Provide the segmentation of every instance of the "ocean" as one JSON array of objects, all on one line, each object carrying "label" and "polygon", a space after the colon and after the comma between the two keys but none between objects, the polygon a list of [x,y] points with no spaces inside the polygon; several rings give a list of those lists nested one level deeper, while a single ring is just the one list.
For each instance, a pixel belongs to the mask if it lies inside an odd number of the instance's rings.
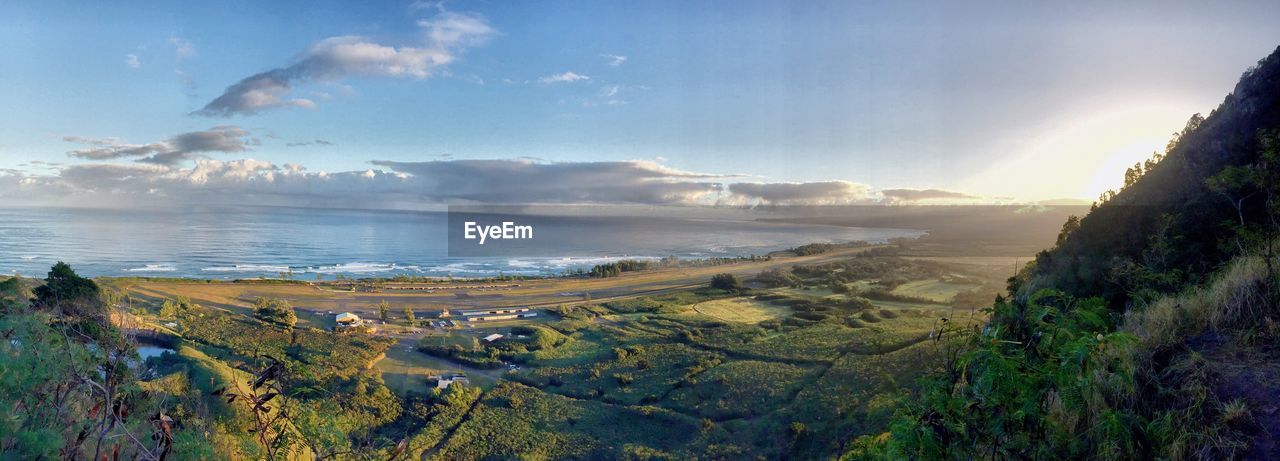
[{"label": "ocean", "polygon": [[891,238],[920,236],[922,231],[754,222],[747,220],[635,217],[541,217],[539,230],[592,228],[591,237],[549,239],[536,256],[449,257],[446,212],[420,212],[242,207],[161,210],[118,210],[50,208],[0,208],[0,273],[42,277],[55,262],[64,261],[85,276],[137,276],[221,279],[279,276],[284,271],[299,279],[346,277],[387,277],[396,275],[474,277],[501,275],[555,275],[619,259],[675,256],[682,258],[727,257],[757,255],[808,243],[881,242]]}]

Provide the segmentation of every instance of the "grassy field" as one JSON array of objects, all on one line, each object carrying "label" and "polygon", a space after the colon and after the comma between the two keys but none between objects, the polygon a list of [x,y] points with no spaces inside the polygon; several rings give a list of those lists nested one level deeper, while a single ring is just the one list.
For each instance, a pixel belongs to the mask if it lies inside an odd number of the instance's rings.
[{"label": "grassy field", "polygon": [[498,380],[492,374],[470,370],[457,364],[421,353],[410,347],[398,345],[387,350],[384,357],[376,363],[375,367],[380,373],[385,384],[399,395],[404,396],[411,392],[427,392],[433,384],[427,381],[427,376],[461,371],[467,372],[472,384],[487,388],[492,387]]},{"label": "grassy field", "polygon": [[891,293],[903,296],[926,299],[939,302],[948,302],[961,292],[972,290],[980,286],[976,284],[951,282],[939,279],[931,279],[904,283],[893,289]]},{"label": "grassy field", "polygon": [[[626,459],[824,458],[858,435],[881,432],[891,403],[939,354],[928,338],[943,315],[952,315],[946,300],[973,288],[972,280],[1003,284],[995,273],[947,278],[948,271],[965,272],[934,261],[920,263],[884,257],[857,258],[852,251],[829,255],[707,268],[647,271],[606,279],[523,280],[504,288],[467,289],[467,282],[455,282],[452,290],[396,292],[341,291],[299,283],[215,283],[132,280],[119,282],[138,308],[154,312],[165,299],[186,295],[206,310],[181,315],[177,330],[212,353],[207,358],[225,369],[252,369],[252,357],[264,353],[281,356],[316,375],[315,381],[369,402],[355,413],[368,431],[409,438],[411,457],[422,459]],[[501,305],[542,306],[536,319],[471,325],[447,329],[386,327],[373,336],[331,334],[332,312],[352,311],[371,319],[384,299],[396,318],[409,306],[420,320],[433,320],[438,310]],[[702,288],[714,272],[734,272],[748,280],[757,271],[799,262],[813,263],[786,285],[735,292]],[[250,306],[256,296],[286,298],[296,307],[300,326],[288,331],[250,319]],[[433,393],[426,379],[430,374],[463,371],[480,390]],[[381,412],[387,399],[395,399],[416,417]],[[869,300],[862,290],[886,290],[893,295]],[[489,343],[478,338],[498,332],[505,337]],[[589,292],[591,300],[559,294]],[[398,433],[383,425],[396,420]]]},{"label": "grassy field", "polygon": [[690,308],[699,314],[725,321],[732,322],[754,324],[768,320],[780,318],[790,313],[789,309],[769,303],[746,298],[731,298],[708,301],[695,304]]},{"label": "grassy field", "polygon": [[[709,457],[737,458],[749,456],[809,458],[832,452],[848,437],[877,430],[896,389],[911,382],[934,351],[924,342],[936,319],[922,315],[880,314],[880,306],[864,310],[830,307],[825,320],[791,322],[791,309],[741,296],[724,295],[711,301],[685,295],[657,299],[643,298],[616,306],[628,313],[615,313],[606,308],[596,317],[570,324],[552,323],[548,326],[566,328],[569,340],[525,363],[526,370],[508,377],[524,385],[501,385],[479,402],[453,436],[446,439],[433,454],[439,459],[530,455],[554,457]],[[874,316],[875,323],[855,328],[844,325],[845,316]],[[674,434],[650,425],[632,426],[637,416],[652,423],[682,428]],[[591,420],[622,424],[613,432],[602,434]],[[760,327],[761,322],[782,321],[776,329]],[[718,307],[708,313],[702,307],[710,304]],[[749,321],[725,320],[745,315]]]}]

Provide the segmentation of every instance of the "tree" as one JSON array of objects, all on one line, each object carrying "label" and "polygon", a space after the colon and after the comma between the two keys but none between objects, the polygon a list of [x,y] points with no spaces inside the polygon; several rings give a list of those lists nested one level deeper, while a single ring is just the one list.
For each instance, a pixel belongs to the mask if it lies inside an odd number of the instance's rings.
[{"label": "tree", "polygon": [[1143,173],[1143,168],[1140,163],[1136,163],[1133,167],[1126,169],[1124,180],[1124,187],[1126,188],[1131,186],[1137,182],[1141,177]]},{"label": "tree", "polygon": [[1056,245],[1057,243],[1060,247],[1069,235],[1080,227],[1080,218],[1074,215],[1070,215],[1064,224],[1057,237]]},{"label": "tree", "polygon": [[411,308],[406,307],[404,310],[406,321],[409,327],[417,327],[418,324],[414,312]]},{"label": "tree", "polygon": [[17,310],[26,306],[31,297],[31,293],[19,277],[15,276],[0,282],[0,313]]},{"label": "tree", "polygon": [[1246,254],[1253,248],[1259,248],[1264,254],[1269,270],[1276,252],[1276,238],[1280,231],[1280,130],[1263,130],[1258,133],[1258,150],[1256,159],[1250,164],[1229,166],[1205,180],[1205,187],[1228,200],[1236,216],[1228,225],[1235,235],[1235,246],[1239,254]]},{"label": "tree", "polygon": [[733,274],[727,273],[721,273],[713,276],[711,280],[710,287],[715,289],[719,289],[729,291],[739,291],[743,288],[740,282]]},{"label": "tree", "polygon": [[49,271],[44,285],[37,287],[34,291],[37,306],[49,309],[57,310],[66,315],[81,317],[106,318],[107,306],[102,298],[100,289],[96,283],[91,280],[78,276],[70,266],[63,262],[57,262]]},{"label": "tree", "polygon": [[378,305],[378,309],[379,317],[384,323],[388,320],[389,316],[389,304],[385,300],[381,300]]},{"label": "tree", "polygon": [[171,299],[166,299],[162,304],[159,314],[160,318],[174,318],[178,316],[180,311],[178,304]]},{"label": "tree", "polygon": [[260,319],[285,326],[292,327],[296,324],[297,318],[292,305],[285,299],[258,297],[254,303],[254,315]]}]

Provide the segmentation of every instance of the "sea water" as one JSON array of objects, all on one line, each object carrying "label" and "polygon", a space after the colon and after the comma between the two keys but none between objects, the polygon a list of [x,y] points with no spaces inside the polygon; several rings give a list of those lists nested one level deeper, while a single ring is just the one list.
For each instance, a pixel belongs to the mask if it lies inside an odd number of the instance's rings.
[{"label": "sea water", "polygon": [[151,210],[118,210],[54,208],[0,208],[0,273],[42,276],[56,261],[65,261],[84,276],[137,276],[224,279],[289,276],[306,280],[346,277],[387,277],[396,275],[474,277],[499,275],[555,275],[609,261],[672,256],[683,258],[730,257],[757,255],[808,243],[836,243],[860,240],[880,243],[890,238],[920,236],[921,230],[877,229],[759,222],[748,220],[635,217],[541,217],[539,233],[590,226],[598,237],[548,239],[536,257],[449,257],[445,212],[376,211],[331,209],[235,207]]}]

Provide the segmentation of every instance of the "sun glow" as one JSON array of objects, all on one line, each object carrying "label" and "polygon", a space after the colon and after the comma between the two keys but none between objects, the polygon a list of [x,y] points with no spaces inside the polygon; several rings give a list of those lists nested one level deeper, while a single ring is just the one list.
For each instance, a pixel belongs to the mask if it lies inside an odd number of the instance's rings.
[{"label": "sun glow", "polygon": [[1039,200],[1061,198],[1092,200],[1108,189],[1118,189],[1123,183],[1124,170],[1149,158],[1155,152],[1162,153],[1173,132],[1179,130],[1194,111],[1186,109],[1192,105],[1144,102],[1119,105],[1067,117],[1045,129],[1040,136],[1021,144],[1023,148],[1015,152],[1010,161],[990,168],[971,182],[970,189],[994,196],[1004,196],[1024,200]]}]

